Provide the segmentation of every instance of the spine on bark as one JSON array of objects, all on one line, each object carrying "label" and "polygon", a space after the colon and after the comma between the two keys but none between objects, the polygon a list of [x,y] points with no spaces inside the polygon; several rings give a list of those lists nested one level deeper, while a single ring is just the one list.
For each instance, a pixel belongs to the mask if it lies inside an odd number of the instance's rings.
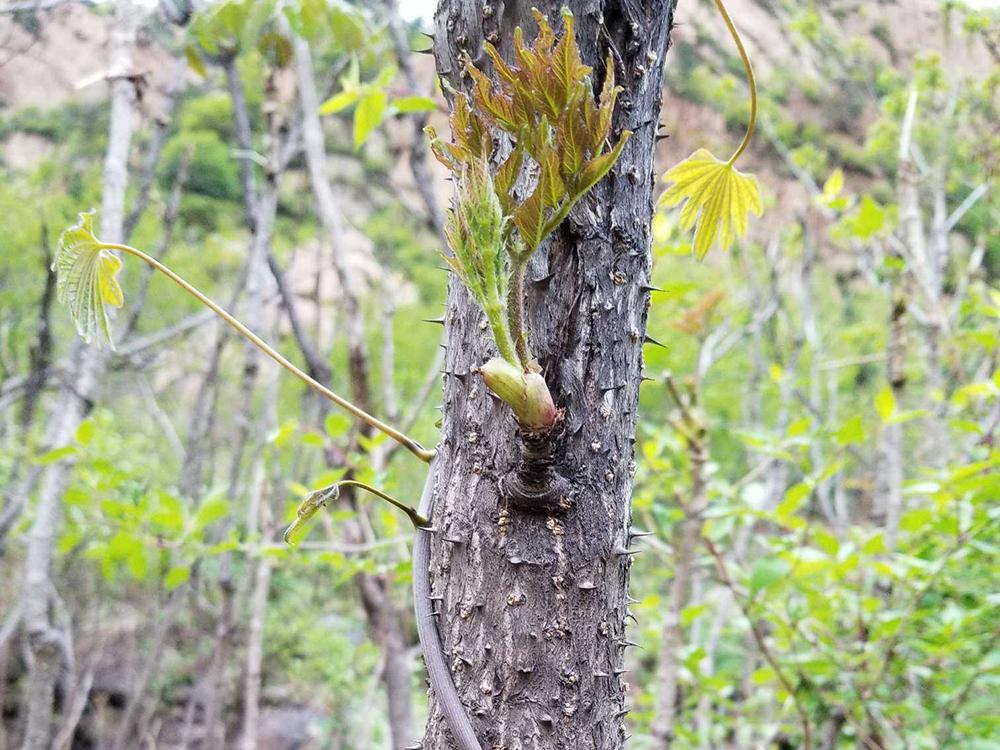
[{"label": "spine on bark", "polygon": [[557,471],[562,418],[536,359],[531,355],[524,311],[527,264],[544,241],[558,228],[574,205],[613,167],[632,132],[624,130],[613,145],[610,140],[613,110],[620,88],[615,85],[613,60],[609,56],[600,96],[595,98],[590,66],[584,65],[576,42],[571,11],[563,9],[563,31],[557,42],[554,30],[540,11],[532,11],[540,31],[533,45],[525,46],[521,29],[515,29],[513,62],[509,65],[489,42],[483,46],[495,69],[495,83],[467,59],[465,67],[473,82],[471,95],[453,91],[452,143],[444,142],[428,127],[435,156],[452,171],[457,191],[447,218],[448,262],[486,316],[499,355],[478,368],[486,386],[512,409],[522,437],[522,465],[502,481],[502,490],[515,507],[549,513],[566,507],[568,483]]}]

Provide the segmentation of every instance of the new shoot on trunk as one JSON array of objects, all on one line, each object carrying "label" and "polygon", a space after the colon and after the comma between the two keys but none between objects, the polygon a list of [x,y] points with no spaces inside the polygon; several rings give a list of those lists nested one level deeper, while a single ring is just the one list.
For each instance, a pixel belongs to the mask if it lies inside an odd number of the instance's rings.
[{"label": "new shoot on trunk", "polygon": [[451,143],[442,142],[431,127],[427,129],[435,157],[451,170],[457,191],[446,223],[450,252],[447,261],[486,315],[499,356],[479,367],[486,385],[512,409],[521,427],[528,432],[546,431],[557,423],[558,413],[537,361],[531,354],[525,316],[525,288],[529,259],[566,218],[575,204],[613,168],[631,134],[627,129],[612,138],[612,117],[619,88],[615,83],[614,62],[609,55],[599,96],[595,96],[591,67],[583,64],[575,38],[573,14],[564,8],[562,33],[559,39],[543,14],[533,11],[540,32],[532,46],[525,46],[522,29],[515,29],[513,61],[508,64],[493,45],[485,42],[484,49],[494,68],[492,79],[467,60],[466,69],[473,82],[471,95],[452,90]]}]

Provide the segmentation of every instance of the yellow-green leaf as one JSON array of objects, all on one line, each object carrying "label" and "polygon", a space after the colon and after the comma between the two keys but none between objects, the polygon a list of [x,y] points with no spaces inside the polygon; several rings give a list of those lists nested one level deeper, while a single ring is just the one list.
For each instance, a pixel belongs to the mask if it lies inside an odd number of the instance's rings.
[{"label": "yellow-green leaf", "polygon": [[354,133],[355,149],[360,149],[374,128],[381,123],[388,104],[388,98],[386,93],[379,89],[371,89],[360,101],[354,113]]},{"label": "yellow-green leaf", "polygon": [[170,569],[167,573],[164,579],[164,586],[167,591],[172,591],[190,579],[190,568],[186,566],[178,566]]},{"label": "yellow-green leaf", "polygon": [[699,149],[693,155],[664,174],[665,181],[673,183],[660,198],[661,204],[667,208],[686,202],[680,213],[680,225],[685,231],[695,227],[694,252],[702,260],[716,240],[724,251],[730,246],[735,237],[745,234],[747,227],[747,215],[751,212],[759,216],[762,212],[760,192],[755,176],[737,171],[732,164],[719,160],[705,149]]},{"label": "yellow-green leaf", "polygon": [[194,46],[189,44],[185,47],[184,52],[189,67],[201,78],[205,78],[207,74],[203,61]]},{"label": "yellow-green leaf", "polygon": [[836,168],[830,175],[823,186],[823,198],[828,202],[833,200],[838,197],[843,189],[844,183],[844,174],[841,168]]},{"label": "yellow-green leaf", "polygon": [[65,230],[60,238],[53,266],[57,276],[57,293],[59,301],[67,306],[80,336],[89,344],[97,333],[113,348],[107,306],[120,308],[125,300],[117,278],[122,266],[121,260],[103,243],[94,235],[93,224],[94,211],[81,213],[79,223]]},{"label": "yellow-green leaf", "polygon": [[325,101],[320,105],[319,112],[323,115],[337,113],[355,104],[358,100],[361,92],[357,89],[345,89]]},{"label": "yellow-green leaf", "polygon": [[885,385],[875,396],[875,405],[878,412],[883,421],[888,421],[895,413],[897,409],[897,405],[894,393],[889,385]]},{"label": "yellow-green leaf", "polygon": [[412,96],[405,96],[394,99],[392,103],[396,111],[400,113],[406,113],[427,112],[437,110],[437,105],[434,99],[430,97],[414,95]]}]

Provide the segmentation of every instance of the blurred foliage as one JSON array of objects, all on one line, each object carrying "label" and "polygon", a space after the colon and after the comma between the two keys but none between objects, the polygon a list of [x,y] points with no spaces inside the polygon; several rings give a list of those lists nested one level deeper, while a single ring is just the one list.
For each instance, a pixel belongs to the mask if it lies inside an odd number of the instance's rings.
[{"label": "blurred foliage", "polygon": [[[996,63],[957,66],[937,38],[912,57],[873,4],[780,1],[768,6],[793,59],[761,65],[761,128],[747,159],[760,174],[766,215],[731,252],[698,265],[675,213],[659,212],[653,226],[654,292],[647,328],[665,347],[646,346],[634,505],[635,524],[655,532],[633,567],[634,639],[646,648],[631,654],[632,747],[652,749],[662,640],[677,563],[675,540],[693,491],[691,451],[662,378],[671,372],[684,393],[694,392],[706,435],[706,508],[699,514],[692,600],[683,610],[675,748],[801,747],[803,714],[817,736],[834,721],[844,722],[836,749],[852,748],[875,727],[888,747],[998,749],[1000,695],[997,426],[1000,403],[1000,258]],[[177,717],[214,653],[227,580],[245,597],[260,559],[274,563],[264,631],[265,692],[272,705],[306,706],[328,746],[375,748],[387,744],[378,677],[381,661],[353,586],[357,573],[381,573],[400,612],[408,611],[409,523],[388,510],[342,504],[318,518],[303,548],[290,554],[279,538],[304,492],[352,473],[408,502],[417,502],[424,469],[395,456],[384,467],[372,455],[384,443],[356,433],[345,418],[324,414],[296,381],[279,382],[274,430],[255,437],[253,452],[266,458],[269,526],[247,524],[245,455],[231,492],[235,444],[246,414],[262,396],[240,392],[243,353],[230,343],[220,359],[204,483],[182,492],[183,447],[217,329],[206,323],[130,360],[113,360],[99,400],[68,446],[45,446],[43,418],[24,428],[13,386],[28,372],[48,267],[60,229],[99,203],[108,106],[65,101],[42,109],[0,110],[0,143],[28,134],[46,144],[26,167],[0,164],[0,487],[6,504],[25,476],[56,461],[73,461],[56,551],[57,589],[81,651],[125,649],[119,628],[144,645],[175,596],[183,602],[153,685],[159,718]],[[248,1],[219,3],[198,14],[183,41],[195,81],[181,97],[133,245],[156,249],[182,153],[192,147],[192,166],[168,249],[171,267],[215,298],[227,302],[240,279],[248,247],[230,102],[219,61],[233,54],[245,87],[257,151],[266,152],[267,73],[290,63],[282,19],[309,41],[329,116],[323,117],[332,174],[348,218],[374,245],[361,298],[376,411],[384,411],[385,300],[391,298],[394,383],[402,413],[417,405],[414,434],[428,445],[436,441],[436,383],[425,406],[415,402],[434,362],[441,328],[419,321],[441,317],[447,277],[417,199],[396,184],[395,122],[429,106],[399,81],[384,20],[363,4],[301,0],[283,4]],[[342,313],[330,287],[329,251],[315,220],[303,162],[296,159],[281,184],[274,244],[339,392],[351,391]],[[921,191],[940,176],[950,212],[987,186],[947,232],[941,296],[950,320],[939,339],[943,386],[935,385],[928,363],[927,298],[899,249],[900,128],[914,87],[918,97],[913,137]],[[740,133],[748,115],[739,61],[708,26],[692,19],[666,59],[668,90],[705,118],[706,139],[715,150]],[[954,49],[990,58],[986,41],[997,38],[997,15],[947,3],[937,25]],[[194,305],[154,278],[132,341],[168,329],[197,311]],[[885,435],[898,426],[905,460],[904,503],[894,541],[887,532],[882,491]],[[911,307],[901,393],[889,389],[885,363],[893,285],[901,283]],[[0,549],[0,613],[17,599],[34,495]],[[66,315],[52,314],[54,372],[42,400],[51,405],[73,348],[73,327]],[[9,685],[0,714],[10,719],[23,684],[19,650],[8,649]],[[360,519],[376,541],[361,554],[344,544],[340,526]],[[128,197],[134,200],[150,123],[142,121]],[[297,352],[286,318],[278,311],[272,337],[283,352]],[[121,286],[134,299],[145,270],[127,263]],[[242,654],[232,655],[224,675],[230,690],[241,683]],[[935,225],[934,202],[923,191],[920,209],[925,230]],[[723,556],[734,586],[724,585],[705,539]],[[943,451],[928,447],[934,426],[943,427]],[[753,643],[758,627],[779,669]],[[241,645],[246,612],[235,618]]]}]

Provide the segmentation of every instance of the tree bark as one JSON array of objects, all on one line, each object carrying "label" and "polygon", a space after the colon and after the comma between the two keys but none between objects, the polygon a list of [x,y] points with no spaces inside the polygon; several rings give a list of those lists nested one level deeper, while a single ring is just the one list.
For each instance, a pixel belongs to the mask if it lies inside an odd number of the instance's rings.
[{"label": "tree bark", "polygon": [[[442,597],[438,626],[456,686],[483,748],[570,748],[616,750],[624,744],[625,685],[622,679],[629,570],[630,512],[636,419],[648,298],[653,181],[653,144],[659,112],[662,66],[668,43],[675,0],[637,2],[580,0],[572,2],[582,56],[600,83],[608,54],[613,55],[617,80],[624,86],[615,117],[615,128],[635,131],[615,169],[580,204],[530,264],[527,306],[532,345],[557,404],[566,410],[557,456],[560,472],[570,480],[569,509],[554,515],[534,515],[509,507],[498,489],[498,482],[516,467],[522,447],[509,409],[489,397],[476,371],[491,355],[481,315],[461,285],[452,280],[446,314],[447,357],[442,434],[435,466],[433,526],[439,530],[432,542],[430,567],[433,595]],[[558,25],[562,2],[471,3],[441,0],[436,15],[435,53],[439,71],[455,89],[463,87],[462,57],[465,50],[478,60],[484,38],[509,56],[516,25],[531,39],[538,31],[529,11],[534,4]],[[423,748],[453,748],[439,699],[433,694]]]}]

